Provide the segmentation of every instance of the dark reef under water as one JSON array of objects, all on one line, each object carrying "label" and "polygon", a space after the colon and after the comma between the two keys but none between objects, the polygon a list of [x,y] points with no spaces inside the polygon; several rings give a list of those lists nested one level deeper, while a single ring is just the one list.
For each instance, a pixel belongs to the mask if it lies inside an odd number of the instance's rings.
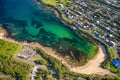
[{"label": "dark reef under water", "polygon": [[46,9],[42,6],[38,5],[33,1],[35,0],[0,0],[0,23],[3,24],[4,24],[4,26],[7,30],[9,34],[9,36],[15,39],[20,41],[24,41],[24,40],[37,42],[45,46],[47,46],[51,47],[62,54],[63,55],[68,55],[72,58],[78,61],[84,56],[86,57],[86,59],[93,56],[96,52],[97,48],[94,44],[88,41],[84,38],[82,36],[78,37],[73,31],[69,29],[58,21],[51,11],[50,11]]}]

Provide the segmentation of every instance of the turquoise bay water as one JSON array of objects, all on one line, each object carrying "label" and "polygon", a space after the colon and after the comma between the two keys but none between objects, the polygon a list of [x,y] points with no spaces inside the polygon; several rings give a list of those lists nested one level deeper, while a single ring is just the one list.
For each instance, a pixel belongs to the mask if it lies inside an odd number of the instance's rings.
[{"label": "turquoise bay water", "polygon": [[63,53],[63,55],[70,54],[70,56],[74,55],[76,57],[80,56],[81,54],[84,55],[90,56],[94,54],[96,50],[96,47],[91,43],[86,40],[82,37],[79,37],[72,31],[66,27],[57,20],[53,14],[53,13],[46,9],[42,6],[35,3],[34,0],[0,0],[0,23],[4,24],[4,27],[8,30],[9,34],[9,36],[21,41],[24,40],[39,42],[41,44],[46,45],[44,46],[49,46],[56,50],[57,51]]}]

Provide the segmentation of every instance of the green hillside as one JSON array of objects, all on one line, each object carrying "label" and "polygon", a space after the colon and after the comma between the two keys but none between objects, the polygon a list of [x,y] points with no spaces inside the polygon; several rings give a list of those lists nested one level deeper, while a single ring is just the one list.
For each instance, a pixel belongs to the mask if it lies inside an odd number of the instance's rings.
[{"label": "green hillside", "polygon": [[6,76],[10,76],[8,77],[0,78],[0,80],[5,80],[3,79],[7,80],[11,80],[11,77],[15,79],[16,80],[26,80],[30,70],[30,65],[27,64],[22,62],[19,62],[12,58],[13,54],[14,54],[19,51],[22,47],[19,45],[14,43],[8,42],[4,40],[1,40],[0,38],[0,64],[3,64],[1,65],[0,66],[0,75],[4,74]]}]

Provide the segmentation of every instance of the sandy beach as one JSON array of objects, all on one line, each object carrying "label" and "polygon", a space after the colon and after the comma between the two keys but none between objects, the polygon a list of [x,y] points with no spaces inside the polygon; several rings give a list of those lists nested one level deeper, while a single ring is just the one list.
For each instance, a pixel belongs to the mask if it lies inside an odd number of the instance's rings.
[{"label": "sandy beach", "polygon": [[103,75],[108,74],[112,74],[109,70],[105,69],[104,70],[101,66],[101,64],[105,59],[106,55],[104,47],[101,45],[99,47],[99,51],[95,57],[83,66],[79,67],[71,68],[72,71],[85,74],[96,74]]}]

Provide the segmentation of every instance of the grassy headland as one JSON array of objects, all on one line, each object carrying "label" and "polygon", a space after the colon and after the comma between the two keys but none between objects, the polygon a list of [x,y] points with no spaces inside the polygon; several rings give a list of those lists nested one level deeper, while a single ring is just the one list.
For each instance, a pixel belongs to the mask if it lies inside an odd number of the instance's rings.
[{"label": "grassy headland", "polygon": [[[30,69],[30,65],[22,62],[17,61],[13,58],[12,58],[15,53],[17,53],[21,48],[22,50],[22,46],[19,45],[15,43],[13,43],[0,39],[0,75],[2,72],[2,74],[11,76],[13,78],[17,80],[27,80]],[[5,79],[6,80],[7,77],[3,78],[0,79]],[[10,80],[9,78],[8,80]]]}]

